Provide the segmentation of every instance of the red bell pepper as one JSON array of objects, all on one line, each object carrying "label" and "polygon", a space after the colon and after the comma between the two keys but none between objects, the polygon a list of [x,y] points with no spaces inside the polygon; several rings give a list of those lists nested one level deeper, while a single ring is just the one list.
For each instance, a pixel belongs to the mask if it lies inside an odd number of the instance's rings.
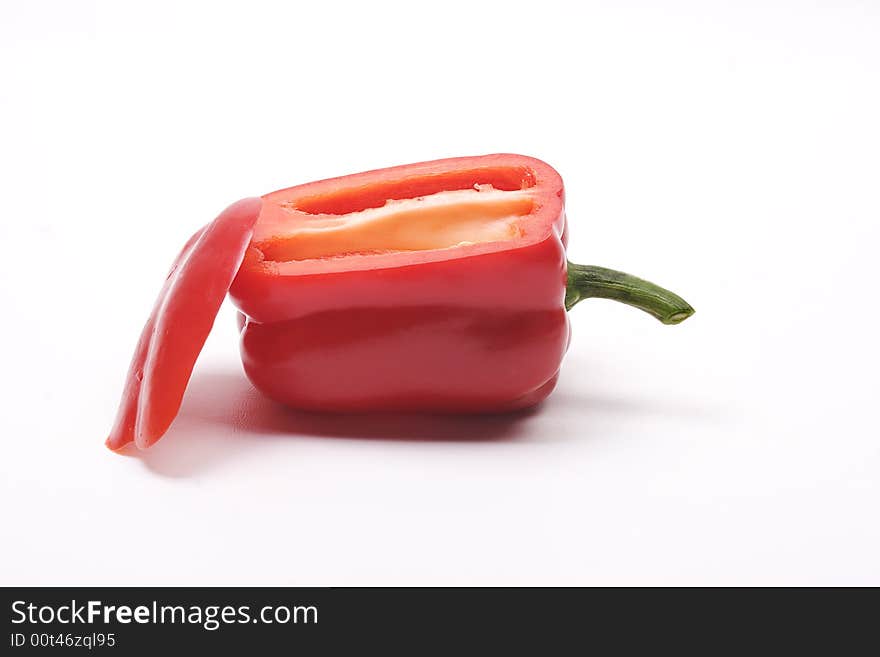
[{"label": "red bell pepper", "polygon": [[393,411],[450,412],[500,412],[536,405],[552,391],[570,335],[566,311],[586,297],[610,298],[638,307],[668,324],[678,323],[694,313],[689,305],[673,293],[629,275],[602,268],[567,264],[563,182],[557,172],[545,163],[529,157],[507,154],[448,159],[385,169],[311,183],[279,191],[234,205],[187,244],[145,329],[131,369],[119,417],[107,443],[114,450],[133,440],[143,449],[161,437],[175,415],[196,358],[227,289],[240,310],[241,352],[246,374],[259,390],[279,402],[301,409],[341,412]]}]

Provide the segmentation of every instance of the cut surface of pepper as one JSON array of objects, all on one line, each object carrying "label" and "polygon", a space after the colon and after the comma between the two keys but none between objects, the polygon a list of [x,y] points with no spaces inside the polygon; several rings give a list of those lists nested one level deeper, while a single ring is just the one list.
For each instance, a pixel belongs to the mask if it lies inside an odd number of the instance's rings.
[{"label": "cut surface of pepper", "polygon": [[[558,172],[542,161],[521,155],[503,154],[447,159],[373,171],[288,188],[230,207],[237,220],[218,218],[185,247],[139,343],[117,421],[108,444],[114,448],[132,440],[146,448],[165,432],[177,411],[190,372],[226,290],[240,310],[241,352],[245,373],[259,391],[284,404],[301,409],[335,412],[502,412],[532,406],[551,394],[571,335],[566,311],[587,297],[611,298],[638,307],[670,325],[686,319],[694,310],[677,295],[638,278],[612,270],[567,263],[565,249],[567,237],[563,184]],[[189,308],[191,290],[209,283],[212,290],[203,302]],[[190,313],[200,319],[192,331],[175,328],[191,321]],[[208,240],[221,222],[225,239]]]}]

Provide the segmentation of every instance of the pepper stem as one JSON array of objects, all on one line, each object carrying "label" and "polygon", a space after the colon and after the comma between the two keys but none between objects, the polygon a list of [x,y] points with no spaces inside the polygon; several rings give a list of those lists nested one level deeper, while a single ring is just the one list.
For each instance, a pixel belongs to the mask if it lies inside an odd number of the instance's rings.
[{"label": "pepper stem", "polygon": [[597,266],[575,264],[568,261],[565,303],[566,310],[570,310],[581,300],[595,297],[615,300],[647,312],[665,324],[673,325],[682,322],[696,312],[689,304],[676,294],[654,284],[629,274]]}]

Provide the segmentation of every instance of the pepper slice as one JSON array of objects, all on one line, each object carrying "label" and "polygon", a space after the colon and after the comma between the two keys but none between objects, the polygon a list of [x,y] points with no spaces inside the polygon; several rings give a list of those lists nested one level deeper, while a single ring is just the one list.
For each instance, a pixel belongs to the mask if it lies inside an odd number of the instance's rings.
[{"label": "pepper slice", "polygon": [[174,262],[141,335],[130,366],[117,417],[106,443],[109,448],[117,450],[134,441],[138,447],[144,449],[156,442],[166,431],[177,414],[195,362],[213,325],[214,319],[236,273],[252,236],[262,203],[259,198],[249,198],[237,202],[227,208],[212,222],[195,233],[186,244]]}]

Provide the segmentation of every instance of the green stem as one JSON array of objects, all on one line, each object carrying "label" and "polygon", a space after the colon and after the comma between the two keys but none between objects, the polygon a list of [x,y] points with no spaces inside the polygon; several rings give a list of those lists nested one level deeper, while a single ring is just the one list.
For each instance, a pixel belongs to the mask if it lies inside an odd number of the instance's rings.
[{"label": "green stem", "polygon": [[581,300],[595,297],[615,300],[647,312],[666,324],[678,324],[692,315],[695,311],[685,300],[670,291],[629,274],[597,266],[581,265],[568,262],[567,285],[565,300],[566,310],[570,310]]}]

